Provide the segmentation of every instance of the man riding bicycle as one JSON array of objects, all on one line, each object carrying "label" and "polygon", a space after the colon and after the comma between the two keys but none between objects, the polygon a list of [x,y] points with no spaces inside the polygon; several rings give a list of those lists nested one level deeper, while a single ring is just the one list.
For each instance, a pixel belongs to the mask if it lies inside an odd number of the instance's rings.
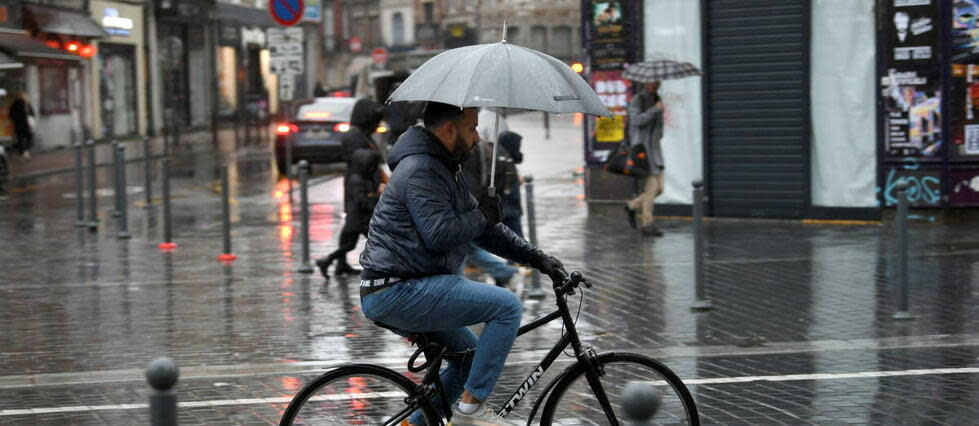
[{"label": "man riding bicycle", "polygon": [[[393,174],[372,215],[366,246],[360,258],[362,269],[361,295],[362,309],[368,318],[399,330],[406,334],[423,332],[450,351],[461,352],[475,347],[475,355],[469,359],[451,362],[440,374],[448,402],[460,401],[453,408],[453,424],[458,425],[508,424],[496,416],[484,402],[492,392],[519,329],[522,313],[522,302],[508,289],[472,281],[459,274],[468,244],[472,242],[495,254],[519,263],[528,264],[555,278],[564,271],[561,262],[531,245],[501,224],[500,198],[483,192],[478,199],[469,193],[461,165],[477,145],[477,110],[429,101],[423,116],[424,125],[407,130],[390,151],[388,161]],[[486,323],[478,340],[468,326]],[[409,421],[417,425],[419,417],[417,413]]]}]

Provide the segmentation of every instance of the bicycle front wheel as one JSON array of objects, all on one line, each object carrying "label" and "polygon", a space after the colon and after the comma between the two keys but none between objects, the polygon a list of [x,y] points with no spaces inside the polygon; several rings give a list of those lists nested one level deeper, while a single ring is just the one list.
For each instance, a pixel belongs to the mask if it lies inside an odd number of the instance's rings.
[{"label": "bicycle front wheel", "polygon": [[427,425],[439,425],[439,418],[429,401],[419,401],[416,408],[406,405],[406,400],[415,395],[417,385],[409,379],[388,368],[365,364],[356,364],[339,367],[320,376],[305,386],[292,400],[286,409],[280,422],[280,426],[293,425],[396,425],[417,410],[421,412]]},{"label": "bicycle front wheel", "polygon": [[[608,405],[619,425],[626,421],[624,390],[629,382],[638,381],[652,385],[658,396],[659,404],[657,409],[651,401],[646,401],[647,414],[653,414],[644,424],[669,425],[699,425],[699,418],[694,401],[689,391],[677,375],[662,363],[646,356],[629,353],[608,353],[599,355],[598,361],[604,374],[597,378],[607,397]],[[588,367],[580,362],[572,366],[567,374],[561,377],[548,397],[541,416],[541,425],[607,425],[612,423],[608,418],[601,402],[587,376]]]}]

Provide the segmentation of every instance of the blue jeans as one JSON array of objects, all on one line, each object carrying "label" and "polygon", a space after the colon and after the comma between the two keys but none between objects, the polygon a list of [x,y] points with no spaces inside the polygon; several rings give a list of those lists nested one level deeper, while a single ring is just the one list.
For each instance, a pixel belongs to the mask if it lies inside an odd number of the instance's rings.
[{"label": "blue jeans", "polygon": [[517,269],[509,265],[504,261],[485,250],[470,242],[467,254],[466,261],[479,268],[498,281],[506,281],[516,273]]},{"label": "blue jeans", "polygon": [[[431,340],[441,343],[451,351],[464,351],[475,347],[475,354],[470,362],[449,362],[440,374],[448,402],[454,403],[466,389],[478,400],[485,401],[492,392],[517,334],[522,316],[522,304],[518,297],[507,289],[472,281],[458,275],[439,275],[405,281],[380,292],[370,294],[362,299],[362,309],[366,317],[408,332],[426,332]],[[485,326],[478,340],[468,326],[485,322]],[[420,414],[416,413],[409,421],[418,425]]]}]

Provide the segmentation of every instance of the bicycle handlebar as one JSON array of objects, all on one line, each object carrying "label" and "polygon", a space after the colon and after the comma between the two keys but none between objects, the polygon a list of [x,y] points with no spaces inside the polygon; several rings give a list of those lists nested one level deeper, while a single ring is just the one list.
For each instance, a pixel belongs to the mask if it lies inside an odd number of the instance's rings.
[{"label": "bicycle handlebar", "polygon": [[583,276],[580,271],[574,271],[569,274],[564,270],[562,269],[558,271],[560,274],[560,281],[555,280],[552,278],[553,285],[556,293],[561,294],[573,294],[573,290],[577,288],[580,284],[584,284],[587,288],[591,288],[591,283],[583,278]]}]

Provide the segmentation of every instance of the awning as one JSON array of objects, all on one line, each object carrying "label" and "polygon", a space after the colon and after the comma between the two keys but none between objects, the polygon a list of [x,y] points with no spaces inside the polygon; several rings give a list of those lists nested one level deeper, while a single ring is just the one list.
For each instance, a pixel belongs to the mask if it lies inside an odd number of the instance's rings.
[{"label": "awning", "polygon": [[4,33],[0,32],[0,49],[18,58],[33,58],[54,59],[74,61],[79,61],[83,59],[76,55],[57,49],[49,47],[42,42],[32,38],[24,34]]},{"label": "awning", "polygon": [[218,2],[216,5],[215,19],[219,21],[232,22],[248,26],[269,27],[279,26],[271,17],[267,9],[259,9]]},{"label": "awning", "polygon": [[83,37],[94,37],[99,38],[108,36],[101,26],[91,18],[81,13],[33,5],[25,5],[24,7],[39,29],[43,32],[78,36]]},{"label": "awning", "polygon": [[9,56],[2,52],[0,52],[0,70],[6,70],[22,68],[23,64],[17,61],[13,58]]}]

